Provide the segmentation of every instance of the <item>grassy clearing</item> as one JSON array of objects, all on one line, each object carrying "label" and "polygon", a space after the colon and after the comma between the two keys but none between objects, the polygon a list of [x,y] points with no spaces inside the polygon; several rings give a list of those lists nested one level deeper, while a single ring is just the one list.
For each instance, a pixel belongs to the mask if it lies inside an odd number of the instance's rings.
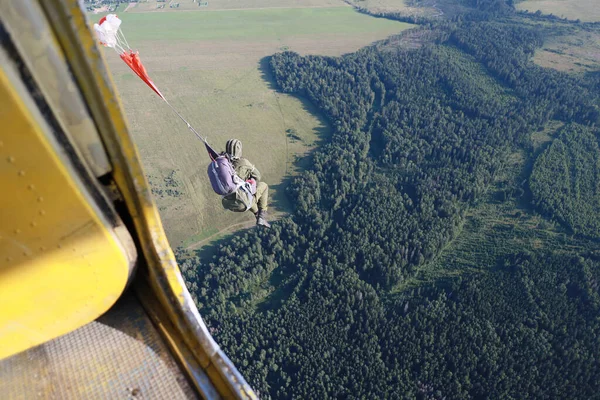
[{"label": "grassy clearing", "polygon": [[554,37],[544,44],[544,47],[536,52],[534,58],[534,62],[541,66],[555,69],[560,71],[577,73],[581,72],[594,71],[600,69],[600,29],[580,29],[573,29],[573,33],[568,35]]},{"label": "grassy clearing", "polygon": [[546,146],[550,144],[555,137],[557,133],[565,124],[561,121],[554,120],[549,122],[546,128],[540,131],[532,133],[531,137],[532,145],[535,154],[539,154]]},{"label": "grassy clearing", "polygon": [[549,34],[545,39],[543,47],[536,50],[533,59],[535,63],[543,67],[555,69],[562,72],[575,73],[585,73],[600,70],[600,28],[597,24],[565,22],[561,21],[535,21],[525,16],[517,16],[517,21],[525,25],[545,28]]},{"label": "grassy clearing", "polygon": [[[350,7],[324,7],[317,8],[263,9],[204,12],[181,11],[121,14],[123,22],[122,28],[131,45],[138,50],[150,76],[169,100],[219,151],[227,139],[237,136],[244,144],[244,153],[262,173],[271,190],[271,213],[276,215],[290,209],[283,191],[287,177],[299,172],[301,164],[295,162],[328,136],[329,127],[307,101],[275,92],[266,63],[266,56],[287,48],[303,54],[342,55],[406,29],[412,25],[370,17],[357,13]],[[211,242],[234,229],[244,228],[253,221],[252,215],[226,212],[221,206],[219,197],[212,192],[206,174],[208,158],[201,142],[196,139],[162,101],[143,84],[111,50],[106,55],[145,167],[155,192],[161,193],[156,199],[171,245],[176,246]],[[236,1],[239,8],[257,2]],[[329,5],[332,0],[324,0],[318,4]]]},{"label": "grassy clearing", "polygon": [[515,5],[518,10],[526,10],[532,12],[540,11],[545,14],[552,14],[564,18],[574,20],[578,19],[585,22],[589,22],[600,21],[600,8],[598,0],[526,0]]}]

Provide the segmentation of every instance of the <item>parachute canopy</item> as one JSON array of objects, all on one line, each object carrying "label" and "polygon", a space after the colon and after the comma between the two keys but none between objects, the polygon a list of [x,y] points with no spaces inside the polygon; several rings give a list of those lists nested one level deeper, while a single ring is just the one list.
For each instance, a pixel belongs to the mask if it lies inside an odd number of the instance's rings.
[{"label": "parachute canopy", "polygon": [[100,19],[99,23],[94,24],[94,29],[101,44],[107,47],[123,50],[129,48],[124,36],[120,30],[120,26],[122,22],[115,14],[110,14]]},{"label": "parachute canopy", "polygon": [[104,17],[96,24],[94,24],[94,29],[101,44],[107,47],[112,48],[118,53],[121,58],[131,69],[141,79],[159,96],[166,101],[165,98],[149,76],[139,57],[139,53],[132,50],[120,28],[122,21],[118,18],[116,14],[109,14]]}]

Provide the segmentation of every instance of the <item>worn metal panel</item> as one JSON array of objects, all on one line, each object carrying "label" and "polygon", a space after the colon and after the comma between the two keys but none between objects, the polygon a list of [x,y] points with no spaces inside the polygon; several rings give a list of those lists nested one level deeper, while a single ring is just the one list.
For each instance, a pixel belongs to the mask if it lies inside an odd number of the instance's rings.
[{"label": "worn metal panel", "polygon": [[128,293],[106,314],[97,320],[73,332],[0,362],[0,392],[3,399],[103,399],[198,399],[194,390],[180,370],[164,342],[134,296]]}]

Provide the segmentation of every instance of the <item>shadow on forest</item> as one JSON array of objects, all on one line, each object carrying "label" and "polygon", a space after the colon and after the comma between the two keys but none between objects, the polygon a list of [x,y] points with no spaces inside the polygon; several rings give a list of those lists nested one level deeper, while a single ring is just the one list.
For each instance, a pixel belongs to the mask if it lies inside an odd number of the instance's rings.
[{"label": "shadow on forest", "polygon": [[258,69],[260,73],[261,78],[267,83],[270,90],[279,91],[279,90],[276,84],[275,79],[271,71],[269,64],[271,56],[265,56],[259,60],[258,65]]},{"label": "shadow on forest", "polygon": [[244,233],[248,232],[252,229],[256,229],[254,225],[250,227],[245,228],[241,228],[228,232],[224,233],[220,235],[213,240],[208,241],[207,243],[203,245],[199,248],[192,251],[195,255],[199,257],[202,262],[207,264],[216,261],[212,258],[217,255],[220,245],[227,245],[237,236]]},{"label": "shadow on forest", "polygon": [[281,183],[269,186],[270,191],[269,206],[270,208],[282,211],[286,213],[292,213],[294,208],[291,200],[287,194],[287,190],[291,182],[291,176],[285,176]]},{"label": "shadow on forest", "polygon": [[[324,116],[316,106],[312,104],[309,100],[301,95],[293,94],[293,97],[300,101],[303,111],[316,117],[319,121],[319,125],[313,128],[313,132],[316,137],[315,141],[309,144],[305,144],[307,149],[305,153],[295,155],[293,160],[288,160],[288,168],[286,168],[286,174],[280,184],[271,184],[270,188],[274,189],[273,194],[269,200],[270,206],[276,209],[290,214],[294,208],[286,192],[292,180],[293,172],[300,172],[310,168],[312,161],[312,155],[313,151],[323,145],[331,137],[331,128]],[[262,80],[267,83],[268,88],[280,94],[282,93],[277,86],[269,64],[270,60],[270,56],[266,56],[261,59],[257,66]],[[288,143],[292,140],[302,140],[293,133],[285,131],[281,134],[286,134]],[[286,126],[286,129],[293,129],[293,126]],[[285,120],[282,109],[280,109],[282,116]]]},{"label": "shadow on forest", "polygon": [[[300,101],[303,111],[314,116],[319,120],[320,124],[314,128],[314,132],[317,138],[317,139],[312,145],[317,147],[321,145],[330,138],[332,129],[323,113],[307,98],[303,94],[293,93],[295,94],[288,94]],[[266,56],[260,60],[257,66],[260,73],[260,77],[267,83],[269,89],[275,91],[279,94],[283,94],[276,85],[276,82],[270,68],[269,63],[271,56]]]}]

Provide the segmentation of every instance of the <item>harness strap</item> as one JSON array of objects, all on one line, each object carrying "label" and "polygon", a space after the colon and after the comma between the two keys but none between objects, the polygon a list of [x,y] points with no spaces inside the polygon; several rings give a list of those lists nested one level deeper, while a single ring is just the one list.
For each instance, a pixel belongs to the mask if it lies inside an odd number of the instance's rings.
[{"label": "harness strap", "polygon": [[[246,202],[244,198],[242,201],[246,207],[247,208],[243,211],[248,211],[252,206],[254,195],[251,191],[251,187],[249,183],[247,182],[242,182],[244,181],[237,183],[236,187],[234,191],[226,195],[222,195],[221,197],[224,198],[231,195],[236,194],[240,188],[243,192],[247,193],[247,200],[250,202]],[[240,180],[242,179],[238,177],[237,178],[237,174],[235,177]]]}]

